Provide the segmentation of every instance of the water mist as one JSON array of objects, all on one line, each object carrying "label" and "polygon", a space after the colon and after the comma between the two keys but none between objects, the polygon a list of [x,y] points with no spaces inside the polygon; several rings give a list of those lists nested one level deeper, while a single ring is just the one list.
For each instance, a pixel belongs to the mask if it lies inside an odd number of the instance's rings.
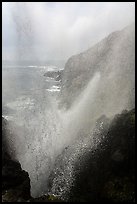
[{"label": "water mist", "polygon": [[[31,183],[31,193],[33,197],[37,197],[44,194],[48,192],[48,179],[53,169],[55,161],[58,155],[62,152],[64,148],[75,142],[75,140],[79,134],[77,134],[81,131],[86,133],[88,127],[93,125],[95,121],[94,119],[90,121],[91,113],[89,108],[94,102],[100,78],[100,74],[96,73],[89,83],[87,87],[82,94],[78,99],[71,109],[66,111],[58,109],[57,101],[53,98],[49,99],[47,104],[44,98],[40,101],[42,102],[36,105],[39,107],[35,109],[35,113],[28,113],[18,112],[16,116],[16,126],[12,127],[13,133],[13,145],[15,150],[16,158],[20,161],[22,168],[28,172],[30,177]],[[45,107],[42,105],[45,103]]]},{"label": "water mist", "polygon": [[[25,110],[25,112],[21,110],[16,112],[15,123],[11,123],[12,143],[11,148],[15,158],[21,163],[22,168],[28,172],[29,174],[31,186],[31,194],[34,198],[40,196],[48,192],[49,186],[49,177],[53,170],[57,157],[61,154],[65,147],[75,143],[75,141],[81,134],[86,135],[94,128],[97,119],[103,114],[105,114],[110,117],[122,110],[126,105],[125,97],[120,102],[116,108],[115,104],[118,99],[114,99],[118,96],[115,91],[118,89],[116,82],[117,82],[117,76],[119,73],[115,75],[115,69],[104,77],[101,72],[95,72],[93,76],[84,88],[82,92],[73,103],[71,107],[67,110],[61,109],[58,108],[58,101],[60,99],[50,95],[45,89],[42,95],[35,94],[36,102],[34,110]],[[33,27],[34,23],[26,7],[22,4],[14,7],[13,18],[14,24],[17,31],[18,38],[17,47],[17,58],[22,59],[25,52],[27,52],[29,58],[38,59],[34,47],[35,43],[35,30]],[[23,8],[20,19],[18,15]],[[105,99],[103,102],[101,99],[102,94]],[[124,92],[126,97],[128,92]],[[10,135],[9,137],[9,142],[11,142]]]}]

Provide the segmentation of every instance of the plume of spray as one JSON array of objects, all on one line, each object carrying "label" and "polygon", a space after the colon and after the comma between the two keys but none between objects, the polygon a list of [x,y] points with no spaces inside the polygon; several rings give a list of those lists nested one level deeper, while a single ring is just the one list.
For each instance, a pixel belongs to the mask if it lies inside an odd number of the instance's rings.
[{"label": "plume of spray", "polygon": [[94,103],[96,103],[95,99],[97,94],[97,91],[99,87],[100,76],[101,77],[99,72],[97,72],[89,82],[86,88],[85,89],[75,101],[70,109],[63,112],[61,109],[62,120],[64,124],[63,133],[63,135],[67,135],[65,136],[65,140],[66,144],[68,144],[73,140],[82,132],[86,134],[86,131],[89,131],[89,128],[94,127],[96,119],[97,118],[93,115],[93,111],[92,107]]},{"label": "plume of spray", "polygon": [[[14,150],[16,158],[21,162],[22,168],[28,171],[30,177],[31,185],[31,193],[33,197],[37,197],[44,194],[48,191],[48,179],[51,172],[54,166],[55,161],[57,156],[62,152],[64,148],[74,142],[78,136],[81,131],[85,134],[94,127],[97,118],[102,114],[107,112],[110,116],[117,111],[110,108],[112,104],[105,109],[101,108],[101,100],[100,102],[101,91],[106,88],[106,85],[103,78],[99,72],[97,72],[93,76],[84,90],[74,103],[71,108],[66,111],[58,109],[57,99],[53,98],[49,98],[48,94],[45,91],[40,98],[35,106],[35,112],[28,112],[25,116],[23,112],[17,112],[17,124],[11,128],[15,129],[14,130],[13,142]],[[33,27],[31,21],[32,20],[27,11],[25,4],[16,3],[13,12],[13,19],[18,32],[17,53],[17,59],[23,59],[24,52],[27,52],[29,57],[35,57],[35,50],[33,49],[34,39]],[[108,86],[107,90],[108,94],[106,91],[106,98],[108,95],[111,91]],[[124,100],[120,108],[124,107]],[[21,15],[16,15],[21,12],[24,14]],[[111,78],[109,82],[111,82]]]},{"label": "plume of spray", "polygon": [[75,141],[80,131],[86,131],[88,126],[93,125],[94,120],[89,120],[89,117],[91,117],[91,113],[88,107],[92,107],[97,91],[99,83],[100,77],[100,73],[96,73],[89,83],[87,87],[70,110],[66,111],[57,109],[58,105],[56,100],[49,100],[46,104],[44,98],[41,101],[41,103],[37,104],[35,110],[35,114],[29,115],[18,112],[17,123],[11,127],[13,132],[12,135],[13,141],[12,145],[14,146],[14,154],[17,160],[19,160],[23,169],[25,169],[29,173],[31,184],[31,193],[33,197],[37,197],[44,194],[48,191],[48,180],[49,176],[53,169],[55,161],[57,157],[63,150],[66,147]]},{"label": "plume of spray", "polygon": [[[92,114],[92,108],[97,92],[100,79],[100,73],[96,73],[89,83],[87,87],[80,96],[75,102],[69,111],[59,110],[56,102],[53,98],[50,100],[47,94],[40,97],[35,106],[35,112],[28,112],[28,114],[21,112],[17,112],[17,120],[15,126],[13,124],[11,129],[13,130],[12,139],[13,139],[12,144],[14,151],[14,156],[21,162],[22,168],[28,171],[30,177],[31,185],[31,193],[33,197],[40,196],[48,191],[48,178],[53,168],[56,157],[61,153],[63,149],[74,141],[80,131],[87,131],[89,126],[93,126],[95,118]],[[23,60],[27,52],[28,56],[28,59],[37,59],[34,48],[35,42],[35,32],[33,28],[33,21],[29,13],[29,9],[25,3],[15,3],[12,9],[12,13],[13,19],[17,33],[17,53],[16,57],[18,61]]]}]

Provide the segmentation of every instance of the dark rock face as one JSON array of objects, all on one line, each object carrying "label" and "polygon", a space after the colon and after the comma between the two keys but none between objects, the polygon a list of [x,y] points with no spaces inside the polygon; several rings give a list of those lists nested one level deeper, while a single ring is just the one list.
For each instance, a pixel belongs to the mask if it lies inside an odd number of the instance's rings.
[{"label": "dark rock face", "polygon": [[[71,190],[69,197],[69,201],[84,201],[86,202],[91,201],[120,202],[135,202],[135,109],[127,112],[126,111],[121,114],[115,116],[115,117],[110,124],[104,136],[106,136],[98,144],[96,150],[91,151],[85,155],[81,155],[81,158],[77,162],[75,166],[76,177],[75,182]],[[82,164],[84,160],[84,165]]]},{"label": "dark rock face", "polygon": [[2,119],[2,202],[15,202],[27,200],[29,197],[30,199],[30,181],[28,173],[21,169],[21,166],[19,162],[12,159],[8,152],[8,148],[6,138],[5,131],[8,125],[8,121],[6,121],[3,117]]},{"label": "dark rock face", "polygon": [[28,173],[21,169],[20,163],[16,161],[11,160],[10,156],[9,155],[5,153],[5,155],[2,162],[3,162],[2,167],[2,201],[5,202],[18,202],[18,200],[27,200],[29,197],[30,199],[30,180],[28,174]]},{"label": "dark rock face", "polygon": [[[100,72],[101,76],[100,89],[97,100],[101,101],[102,108],[105,109],[106,104],[114,102],[118,105],[120,103],[122,107],[123,100],[126,102],[125,107],[118,111],[120,111],[124,108],[129,109],[134,108],[134,104],[135,70],[135,29],[133,24],[120,31],[114,32],[97,44],[88,50],[84,52],[69,58],[65,66],[62,77],[61,98],[61,106],[63,105],[69,108],[78,96],[85,88],[96,72]],[[114,106],[110,106],[111,110]],[[109,97],[109,102],[107,101]]]}]

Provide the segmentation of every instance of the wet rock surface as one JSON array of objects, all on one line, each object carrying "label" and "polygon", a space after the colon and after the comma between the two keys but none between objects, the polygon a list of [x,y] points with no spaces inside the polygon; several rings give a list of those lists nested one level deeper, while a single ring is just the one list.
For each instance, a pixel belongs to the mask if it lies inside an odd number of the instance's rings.
[{"label": "wet rock surface", "polygon": [[8,123],[3,117],[2,120],[2,202],[15,202],[27,200],[30,196],[30,181],[28,173],[21,169],[21,166],[19,162],[12,159],[8,152],[8,149],[6,141],[5,129],[7,128],[8,124]]},{"label": "wet rock surface", "polygon": [[[75,167],[75,171],[78,172],[77,169],[81,169],[77,175],[69,196],[69,201],[87,201],[85,202],[92,201],[119,202],[135,202],[135,110],[130,111],[124,111],[122,114],[116,115],[110,124],[104,139],[99,142],[96,149],[95,153],[91,154],[91,152],[87,153],[86,155],[82,155],[80,159]],[[82,164],[84,159],[84,165]]]}]

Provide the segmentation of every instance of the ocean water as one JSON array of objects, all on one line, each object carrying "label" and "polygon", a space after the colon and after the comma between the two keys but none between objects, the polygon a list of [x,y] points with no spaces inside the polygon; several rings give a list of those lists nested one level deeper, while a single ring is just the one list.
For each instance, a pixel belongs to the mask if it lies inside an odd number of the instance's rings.
[{"label": "ocean water", "polygon": [[[21,111],[25,113],[26,112],[34,110],[37,106],[38,105],[42,104],[42,100],[46,105],[47,98],[51,98],[51,97],[55,99],[58,95],[60,88],[61,80],[56,79],[57,73],[55,77],[54,77],[54,73],[60,72],[63,68],[58,67],[53,65],[42,65],[44,66],[38,65],[6,65],[4,64],[2,68],[2,116],[9,120],[12,120],[17,112]],[[49,72],[53,73],[51,77],[45,75]]]}]

